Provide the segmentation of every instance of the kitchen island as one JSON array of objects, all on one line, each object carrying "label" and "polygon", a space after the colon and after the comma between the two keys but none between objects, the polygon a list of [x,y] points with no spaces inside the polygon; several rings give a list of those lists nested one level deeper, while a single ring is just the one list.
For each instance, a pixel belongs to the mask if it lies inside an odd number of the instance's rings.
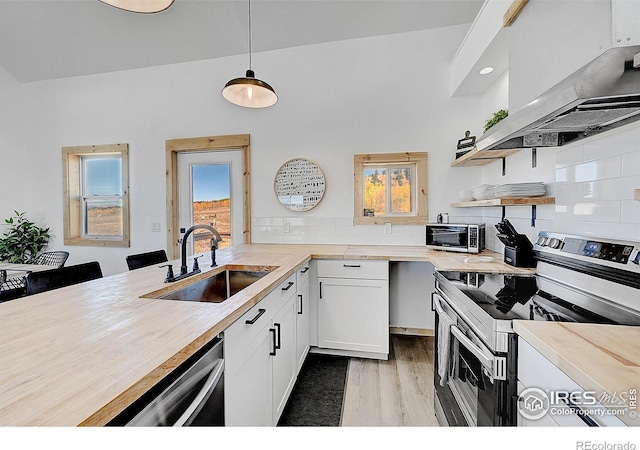
[{"label": "kitchen island", "polygon": [[[103,426],[261,300],[299,267],[312,259],[386,259],[392,261],[428,261],[441,270],[514,272],[531,271],[505,265],[497,253],[485,252],[496,260],[489,263],[465,263],[464,259],[470,255],[431,251],[421,247],[385,246],[245,244],[218,251],[218,265],[275,266],[270,273],[222,303],[198,303],[142,298],[147,294],[164,289],[165,269],[153,266],[11,301],[0,305],[0,368],[0,426]],[[211,270],[205,257],[199,260],[204,275]],[[190,279],[177,282],[188,284]]]},{"label": "kitchen island", "polygon": [[514,331],[522,338],[585,391],[593,391],[598,399],[605,398],[615,401],[602,402],[605,407],[615,410],[622,406],[630,408],[615,416],[628,426],[640,426],[640,417],[638,417],[637,393],[640,388],[640,327],[632,326],[530,321],[515,320]]}]

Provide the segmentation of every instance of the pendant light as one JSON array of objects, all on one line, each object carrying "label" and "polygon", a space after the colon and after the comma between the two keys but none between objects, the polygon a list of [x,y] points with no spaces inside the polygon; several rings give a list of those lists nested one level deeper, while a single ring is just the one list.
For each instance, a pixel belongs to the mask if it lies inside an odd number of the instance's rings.
[{"label": "pendant light", "polygon": [[239,106],[253,108],[263,108],[272,106],[277,102],[278,98],[273,88],[267,83],[254,77],[255,73],[251,69],[251,57],[252,53],[251,42],[251,0],[249,0],[249,18],[248,22],[249,28],[249,70],[245,71],[247,76],[233,79],[226,83],[222,91],[223,97],[230,102]]},{"label": "pendant light", "polygon": [[120,9],[137,13],[155,13],[163,11],[169,8],[174,2],[174,0],[99,0],[101,2]]}]

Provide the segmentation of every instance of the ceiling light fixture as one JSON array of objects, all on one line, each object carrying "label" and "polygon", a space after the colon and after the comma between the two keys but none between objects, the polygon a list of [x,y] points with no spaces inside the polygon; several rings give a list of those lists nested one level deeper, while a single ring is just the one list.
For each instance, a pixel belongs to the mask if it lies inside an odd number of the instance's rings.
[{"label": "ceiling light fixture", "polygon": [[169,8],[174,2],[174,0],[99,0],[101,2],[120,9],[132,12],[145,14],[161,12]]},{"label": "ceiling light fixture", "polygon": [[267,83],[254,77],[255,73],[251,69],[251,57],[252,53],[251,40],[251,0],[248,3],[249,12],[248,16],[249,34],[249,70],[245,71],[247,76],[233,79],[226,83],[222,91],[223,97],[230,102],[239,106],[253,108],[263,108],[273,106],[278,100],[277,95],[272,87]]},{"label": "ceiling light fixture", "polygon": [[490,66],[489,66],[480,70],[479,72],[481,75],[485,75],[490,73],[493,72],[494,68]]}]

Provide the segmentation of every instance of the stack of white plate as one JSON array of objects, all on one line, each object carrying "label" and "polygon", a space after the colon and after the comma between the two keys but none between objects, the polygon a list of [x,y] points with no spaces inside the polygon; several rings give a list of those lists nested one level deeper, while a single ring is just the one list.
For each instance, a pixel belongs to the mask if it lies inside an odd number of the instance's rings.
[{"label": "stack of white plate", "polygon": [[463,188],[459,193],[460,200],[463,202],[473,201],[474,199],[473,195],[472,190],[471,188]]},{"label": "stack of white plate", "polygon": [[479,200],[483,200],[488,199],[487,192],[489,188],[494,187],[491,185],[487,184],[483,184],[481,185],[473,186],[472,189],[472,195],[474,199]]},{"label": "stack of white plate", "polygon": [[531,197],[544,196],[546,193],[546,189],[544,183],[540,182],[532,182],[528,183],[517,183],[497,185],[494,189],[488,190],[487,195],[491,198],[516,197]]}]

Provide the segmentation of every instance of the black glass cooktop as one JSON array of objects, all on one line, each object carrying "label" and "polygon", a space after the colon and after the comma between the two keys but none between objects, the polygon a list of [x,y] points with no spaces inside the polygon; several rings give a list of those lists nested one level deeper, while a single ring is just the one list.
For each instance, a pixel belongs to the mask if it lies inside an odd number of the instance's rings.
[{"label": "black glass cooktop", "polygon": [[595,323],[619,323],[568,301],[540,290],[537,285],[537,279],[534,275],[530,276],[487,273],[481,273],[444,271],[440,273],[460,291],[494,319],[499,320],[511,320],[516,319],[527,320],[561,321]]}]

